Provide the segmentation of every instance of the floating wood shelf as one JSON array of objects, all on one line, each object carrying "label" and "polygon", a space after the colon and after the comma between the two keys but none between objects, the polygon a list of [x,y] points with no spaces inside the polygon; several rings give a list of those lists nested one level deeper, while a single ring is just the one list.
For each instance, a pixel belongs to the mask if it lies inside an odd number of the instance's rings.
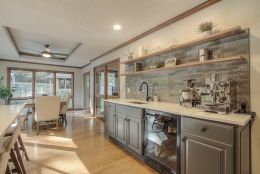
[{"label": "floating wood shelf", "polygon": [[205,43],[218,40],[223,38],[239,34],[244,32],[244,29],[243,31],[239,25],[238,27],[236,27],[226,30],[203,37],[192,41],[181,44],[175,45],[177,46],[172,46],[168,48],[162,50],[152,54],[147,55],[133,59],[125,61],[122,61],[121,64],[127,64],[136,62],[147,59],[153,57],[179,50],[195,46]]},{"label": "floating wood shelf", "polygon": [[239,55],[238,56],[234,56],[230,57],[220,58],[208,60],[195,62],[188,63],[182,64],[177,65],[169,67],[164,67],[160,68],[152,69],[141,71],[129,73],[123,74],[120,75],[122,76],[127,76],[143,74],[148,73],[163,71],[174,69],[178,69],[186,67],[196,66],[208,64],[212,64],[225,62],[234,61],[240,61],[245,60],[245,58]]}]

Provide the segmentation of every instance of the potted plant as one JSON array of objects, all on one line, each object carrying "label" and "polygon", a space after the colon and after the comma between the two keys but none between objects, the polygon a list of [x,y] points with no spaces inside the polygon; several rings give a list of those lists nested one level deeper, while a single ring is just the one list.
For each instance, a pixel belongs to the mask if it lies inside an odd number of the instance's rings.
[{"label": "potted plant", "polygon": [[217,24],[215,24],[211,21],[207,21],[202,23],[199,25],[199,26],[197,30],[199,30],[197,31],[203,34],[203,36],[205,36],[211,34],[213,29],[216,25]]},{"label": "potted plant", "polygon": [[5,104],[7,104],[8,99],[12,97],[12,92],[10,88],[11,87],[5,87],[2,83],[2,82],[4,78],[3,76],[0,76],[0,99],[1,99],[5,100]]},{"label": "potted plant", "polygon": [[129,59],[133,59],[133,55],[135,51],[136,50],[130,51],[128,48],[128,54],[124,54],[129,57],[127,58]]}]

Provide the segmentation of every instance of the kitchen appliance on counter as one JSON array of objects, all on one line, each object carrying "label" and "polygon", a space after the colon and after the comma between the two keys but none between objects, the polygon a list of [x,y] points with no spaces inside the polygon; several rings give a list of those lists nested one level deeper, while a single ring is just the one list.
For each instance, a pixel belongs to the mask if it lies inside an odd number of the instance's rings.
[{"label": "kitchen appliance on counter", "polygon": [[201,95],[203,99],[202,100],[203,106],[205,111],[211,112],[215,112],[219,114],[225,114],[235,109],[235,99],[236,95],[235,86],[235,82],[230,80],[224,81],[216,81],[216,75],[212,74],[211,82],[205,82],[204,86],[203,84],[201,89],[205,92],[204,93],[198,89],[197,90]]},{"label": "kitchen appliance on counter", "polygon": [[194,79],[190,79],[188,80],[184,80],[186,84],[186,88],[188,89],[181,90],[180,93],[181,97],[180,95],[180,105],[184,106],[185,107],[191,107],[191,106],[195,107],[196,105],[196,93],[195,84],[196,80]]},{"label": "kitchen appliance on counter", "polygon": [[179,115],[172,114],[153,110],[147,109],[145,111],[144,123],[145,127],[144,136],[144,154],[145,162],[153,168],[158,171],[162,174],[180,174],[180,125],[181,119]]}]

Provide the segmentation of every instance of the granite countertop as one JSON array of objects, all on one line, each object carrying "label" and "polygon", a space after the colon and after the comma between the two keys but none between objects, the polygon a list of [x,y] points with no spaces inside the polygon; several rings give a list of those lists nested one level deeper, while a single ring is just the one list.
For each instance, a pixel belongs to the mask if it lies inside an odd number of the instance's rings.
[{"label": "granite countertop", "polygon": [[[204,110],[196,108],[186,108],[179,105],[178,104],[161,102],[150,102],[152,101],[147,102],[138,100],[130,99],[124,99],[120,98],[122,99],[107,99],[106,101],[119,104],[131,106],[140,108],[149,109],[165,112],[182,115],[197,118],[214,121],[231,124],[236,125],[245,126],[251,119],[251,115],[243,114],[237,114],[233,112],[228,113],[223,115],[221,114],[206,112]],[[133,102],[138,102],[136,103],[131,103]],[[140,102],[139,104],[137,103]]]}]

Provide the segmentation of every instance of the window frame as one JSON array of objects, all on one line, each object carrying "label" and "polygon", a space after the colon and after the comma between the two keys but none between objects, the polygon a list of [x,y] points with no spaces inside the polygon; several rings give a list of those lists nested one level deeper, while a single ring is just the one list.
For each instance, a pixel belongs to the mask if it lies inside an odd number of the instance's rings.
[{"label": "window frame", "polygon": [[[72,103],[72,109],[74,109],[74,72],[57,71],[51,70],[35,69],[23,68],[11,67],[7,67],[7,84],[10,85],[11,85],[11,71],[13,70],[30,71],[32,72],[32,97],[13,97],[8,99],[8,104],[9,104],[11,100],[20,100],[35,99],[35,90],[36,84],[35,80],[36,76],[36,72],[48,72],[53,73],[53,95],[56,95],[56,82],[57,84],[56,78],[56,74],[59,73],[67,74],[71,74],[71,93],[71,97],[73,102]],[[66,78],[64,82],[64,87],[67,87],[65,86],[66,84]]]}]

